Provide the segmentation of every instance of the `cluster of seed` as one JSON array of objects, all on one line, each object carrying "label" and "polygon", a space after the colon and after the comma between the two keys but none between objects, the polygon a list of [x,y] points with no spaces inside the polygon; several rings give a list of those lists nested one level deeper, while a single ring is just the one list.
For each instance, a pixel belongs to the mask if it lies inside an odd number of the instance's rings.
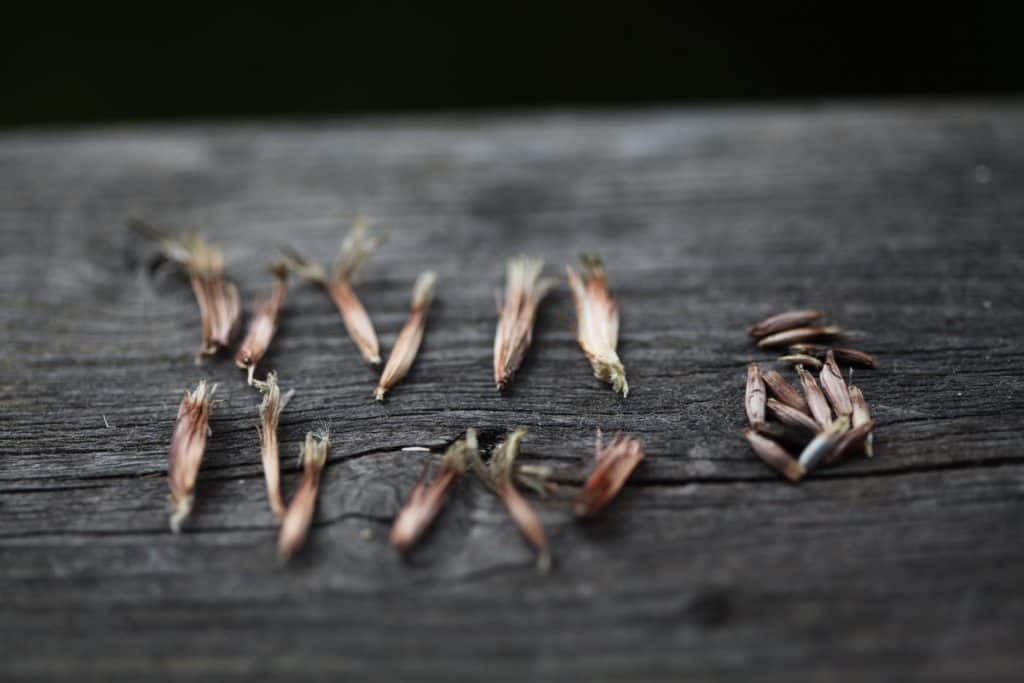
[{"label": "cluster of seed", "polygon": [[[838,361],[873,369],[877,364],[872,356],[860,350],[810,343],[816,340],[835,338],[843,332],[839,326],[817,324],[824,314],[813,310],[798,310],[777,314],[753,325],[749,331],[761,348],[788,347],[789,353],[779,358],[780,363],[794,367],[802,391],[798,391],[776,370],[763,371],[757,363],[750,363],[747,368],[745,407],[750,426],[744,431],[744,436],[756,454],[768,465],[791,481],[799,481],[818,466],[835,464],[852,455],[861,454],[872,457],[874,423],[862,391],[844,380]],[[775,420],[767,420],[769,413]]]}]

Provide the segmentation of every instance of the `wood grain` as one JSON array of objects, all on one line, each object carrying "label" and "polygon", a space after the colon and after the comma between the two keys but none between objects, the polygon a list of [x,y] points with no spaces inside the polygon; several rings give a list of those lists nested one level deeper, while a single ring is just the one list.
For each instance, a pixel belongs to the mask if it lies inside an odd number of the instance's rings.
[{"label": "wood grain", "polygon": [[[5,680],[56,678],[98,679],[450,679],[1015,680],[1023,668],[1024,458],[1020,443],[1024,417],[1024,106],[962,103],[493,116],[15,132],[0,135],[0,321],[0,669]],[[358,289],[388,352],[407,314],[411,284],[426,267],[439,272],[437,296],[418,361],[384,405],[371,399],[377,377],[360,359],[329,299],[311,285],[294,286],[265,365],[297,393],[280,418],[285,497],[298,481],[297,444],[308,429],[329,424],[333,443],[309,545],[288,568],[276,562],[274,520],[265,499],[256,429],[259,397],[226,354],[197,368],[198,314],[188,285],[123,225],[134,216],[177,227],[197,226],[222,245],[247,307],[273,284],[266,266],[282,243],[327,260],[355,214],[366,213],[391,233]],[[879,423],[873,460],[855,460],[792,487],[766,469],[741,441],[745,363],[775,357],[754,347],[745,329],[770,313],[796,307],[819,307],[850,330],[848,341],[878,356],[879,370],[854,372]],[[532,572],[533,555],[497,500],[472,480],[459,483],[433,531],[404,562],[386,544],[387,529],[425,459],[404,446],[442,447],[473,425],[488,445],[518,423],[529,428],[522,459],[552,465],[567,484],[582,482],[596,429],[628,431],[644,439],[648,455],[617,500],[598,519],[578,524],[566,506],[538,504],[555,552],[556,570],[546,578]],[[541,307],[532,350],[509,391],[494,392],[490,358],[504,259],[519,253],[545,257],[556,274],[582,250],[601,252],[622,313],[620,350],[631,384],[625,401],[595,379],[573,336],[570,296],[564,284]],[[195,512],[181,537],[166,531],[166,452],[181,392],[204,376],[220,384]]]}]

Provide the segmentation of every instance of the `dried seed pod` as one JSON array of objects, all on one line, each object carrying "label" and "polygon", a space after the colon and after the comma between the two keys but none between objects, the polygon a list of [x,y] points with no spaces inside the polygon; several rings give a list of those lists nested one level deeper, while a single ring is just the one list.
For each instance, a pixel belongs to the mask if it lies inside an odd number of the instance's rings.
[{"label": "dried seed pod", "polygon": [[479,457],[475,430],[468,428],[465,438],[457,441],[450,446],[442,458],[440,471],[428,482],[426,477],[427,467],[413,488],[395,520],[390,535],[390,543],[401,553],[408,551],[422,536],[432,524],[447,500],[448,493],[456,478],[464,473],[470,458],[474,456]]},{"label": "dried seed pod", "polygon": [[531,343],[534,324],[539,304],[557,283],[553,278],[540,278],[544,261],[520,257],[508,260],[506,268],[506,284],[504,301],[499,310],[499,316],[494,345],[494,382],[500,391],[509,384],[522,362]]},{"label": "dried seed pod", "polygon": [[842,334],[843,329],[835,325],[814,327],[803,327],[787,330],[766,336],[757,343],[760,348],[769,348],[790,345],[809,340],[832,337]]},{"label": "dried seed pod", "polygon": [[292,250],[286,250],[289,267],[305,278],[324,287],[340,312],[347,331],[366,362],[375,366],[381,362],[378,339],[371,320],[353,288],[365,263],[384,241],[383,237],[367,237],[368,227],[364,220],[358,219],[343,243],[331,277],[327,277],[321,265],[304,259]]},{"label": "dried seed pod", "polygon": [[867,441],[874,427],[874,422],[870,420],[868,422],[851,428],[842,435],[831,452],[825,456],[824,463],[831,464],[842,460],[846,457],[855,453],[866,449]]},{"label": "dried seed pod", "polygon": [[849,427],[849,417],[841,416],[821,431],[804,449],[801,453],[798,460],[800,465],[807,471],[814,469],[820,461],[827,458],[836,446],[841,436]]},{"label": "dried seed pod", "polygon": [[428,311],[433,297],[436,278],[435,272],[428,271],[420,275],[415,284],[412,298],[411,309],[409,318],[397,337],[394,347],[382,374],[375,392],[375,399],[382,402],[386,392],[403,379],[411,367],[422,341]]},{"label": "dried seed pod", "polygon": [[790,366],[803,365],[818,371],[823,366],[822,362],[815,357],[803,354],[791,354],[785,355],[779,357],[777,362],[781,364]]},{"label": "dried seed pod", "polygon": [[248,370],[248,384],[253,385],[256,366],[264,356],[276,332],[281,312],[288,290],[288,270],[284,263],[274,265],[275,285],[271,297],[257,305],[246,336],[235,357],[237,367]]},{"label": "dried seed pod", "polygon": [[187,274],[200,311],[202,341],[197,357],[197,363],[205,356],[213,355],[230,344],[236,333],[241,313],[240,301],[237,287],[225,277],[223,253],[219,247],[208,243],[197,233],[190,233],[180,238],[176,238],[141,221],[133,220],[128,223],[131,228],[159,244],[165,257],[183,269]]},{"label": "dried seed pod", "polygon": [[260,437],[261,457],[269,503],[274,515],[280,520],[283,516],[285,510],[280,488],[280,462],[277,430],[281,412],[294,394],[294,389],[282,396],[275,372],[269,372],[265,381],[257,381],[253,384],[262,392],[263,398],[260,408],[261,425],[256,428]]},{"label": "dried seed pod", "polygon": [[796,354],[807,354],[820,359],[825,357],[828,351],[832,350],[837,361],[851,365],[872,368],[876,368],[876,359],[870,354],[856,349],[845,347],[834,347],[818,344],[801,343],[789,346],[789,352]]},{"label": "dried seed pod", "polygon": [[762,337],[795,328],[808,326],[823,317],[823,313],[812,310],[793,310],[771,316],[753,325],[749,330],[749,334],[754,337]]},{"label": "dried seed pod", "polygon": [[313,516],[322,471],[325,465],[330,443],[329,434],[325,431],[319,434],[312,432],[307,433],[305,441],[301,448],[300,455],[303,465],[302,479],[283,517],[279,534],[278,547],[280,556],[284,559],[292,557],[304,544]]},{"label": "dried seed pod", "polygon": [[748,428],[744,432],[744,436],[756,454],[769,466],[784,476],[790,481],[797,482],[804,476],[805,471],[798,461],[794,458],[781,446],[776,442],[760,434],[756,431]]},{"label": "dried seed pod", "polygon": [[470,461],[483,482],[501,499],[523,535],[538,551],[537,569],[541,573],[548,573],[551,565],[551,556],[547,539],[537,514],[516,488],[514,481],[515,461],[518,456],[520,443],[527,433],[525,427],[517,427],[502,444],[495,448],[486,466],[477,455],[469,454]]},{"label": "dried seed pod", "polygon": [[826,361],[819,375],[820,384],[832,407],[837,415],[852,415],[852,409],[848,389],[833,355],[833,350],[828,350],[826,357]]},{"label": "dried seed pod", "polygon": [[745,398],[745,408],[750,425],[754,426],[765,421],[765,405],[766,399],[765,384],[761,375],[760,369],[756,363],[750,363],[747,368],[747,376]]},{"label": "dried seed pod", "polygon": [[[868,423],[872,423],[869,407],[863,394],[859,387],[850,384],[848,391],[852,407],[852,424],[856,428]],[[873,457],[873,432],[869,431],[865,441],[864,449],[865,453],[868,457]]]},{"label": "dried seed pod", "polygon": [[775,415],[777,419],[785,425],[804,432],[810,435],[816,434],[820,429],[819,425],[807,414],[781,402],[775,399],[769,398],[766,403],[767,409]]},{"label": "dried seed pod", "polygon": [[812,416],[821,428],[827,428],[832,422],[832,411],[820,387],[814,377],[801,366],[796,366],[796,370],[800,378],[806,400]]},{"label": "dried seed pod", "polygon": [[193,392],[186,392],[180,404],[175,428],[170,447],[168,477],[172,510],[170,525],[172,532],[179,533],[182,524],[190,514],[193,506],[196,479],[205,450],[209,427],[209,419],[212,406],[212,398],[217,386],[208,384],[206,380],[201,380]]},{"label": "dried seed pod", "polygon": [[763,373],[762,377],[769,391],[781,402],[806,414],[810,414],[809,406],[803,396],[788,382],[777,372],[773,370]]},{"label": "dried seed pod", "polygon": [[600,431],[598,431],[595,452],[596,468],[588,477],[577,497],[574,506],[575,514],[580,517],[592,516],[604,508],[621,489],[632,472],[644,458],[645,454],[642,443],[637,439],[617,433],[609,444],[603,445]]},{"label": "dried seed pod", "polygon": [[576,309],[578,342],[589,360],[595,377],[610,384],[615,392],[621,393],[625,397],[628,393],[628,385],[624,367],[617,353],[619,321],[618,308],[607,289],[607,279],[601,259],[594,255],[581,255],[582,276],[568,265],[567,271]]}]

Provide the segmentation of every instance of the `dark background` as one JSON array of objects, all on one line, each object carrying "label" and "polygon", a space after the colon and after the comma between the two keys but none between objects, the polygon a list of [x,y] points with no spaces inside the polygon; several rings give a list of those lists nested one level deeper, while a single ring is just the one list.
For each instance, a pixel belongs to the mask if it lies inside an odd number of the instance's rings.
[{"label": "dark background", "polygon": [[1024,90],[1024,3],[964,4],[949,10],[937,2],[917,7],[855,3],[750,7],[724,2],[698,8],[682,3],[625,3],[604,9],[599,3],[403,3],[378,1],[334,3],[215,4],[205,7],[147,3],[102,10],[92,3],[69,9],[42,3],[6,10],[0,22],[0,126],[51,123],[223,117],[343,115],[362,112],[573,105],[613,105],[850,96],[958,96],[1016,94]]}]

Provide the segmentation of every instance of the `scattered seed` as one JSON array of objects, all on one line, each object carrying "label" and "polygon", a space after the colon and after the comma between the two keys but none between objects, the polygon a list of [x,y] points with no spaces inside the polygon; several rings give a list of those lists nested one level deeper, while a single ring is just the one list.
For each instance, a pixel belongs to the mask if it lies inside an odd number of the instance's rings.
[{"label": "scattered seed", "polygon": [[277,330],[281,311],[287,294],[288,284],[288,271],[285,264],[281,263],[272,267],[276,279],[273,293],[270,298],[257,305],[246,336],[235,357],[237,367],[248,370],[248,384],[253,385],[256,366],[264,356]]},{"label": "scattered seed", "polygon": [[201,380],[192,393],[186,392],[180,404],[175,428],[170,447],[168,477],[172,510],[170,526],[174,533],[180,532],[182,524],[190,515],[194,502],[195,484],[205,449],[209,428],[209,419],[212,406],[212,397],[218,385],[209,385],[206,380]]},{"label": "scattered seed", "polygon": [[750,363],[747,368],[747,377],[745,399],[745,406],[749,423],[754,426],[765,421],[765,403],[766,399],[765,384],[761,375],[760,369],[756,363]]},{"label": "scattered seed", "polygon": [[413,488],[395,520],[390,533],[390,543],[401,553],[408,551],[422,536],[432,524],[447,500],[448,493],[456,478],[464,473],[471,456],[479,457],[476,433],[474,429],[468,429],[465,438],[457,441],[450,446],[442,458],[440,469],[433,479],[428,482],[426,477],[430,462]]},{"label": "scattered seed", "polygon": [[804,432],[809,435],[814,435],[819,431],[820,427],[809,415],[788,405],[782,403],[775,399],[769,398],[766,403],[767,409],[773,413],[779,421],[785,425]]},{"label": "scattered seed", "polygon": [[822,429],[826,428],[832,424],[832,412],[822,390],[813,376],[800,365],[795,368],[800,378],[806,400],[812,416]]},{"label": "scattered seed", "polygon": [[603,445],[600,431],[598,431],[595,452],[596,467],[587,479],[576,499],[574,509],[577,516],[582,517],[592,516],[601,510],[614,498],[638,464],[644,459],[645,453],[642,443],[637,439],[617,433],[607,445]]},{"label": "scattered seed", "polygon": [[756,454],[769,466],[785,476],[789,481],[797,482],[804,476],[805,471],[802,465],[780,445],[775,441],[762,435],[753,429],[748,428],[744,432],[744,436]]},{"label": "scattered seed", "polygon": [[801,354],[791,354],[778,357],[778,363],[791,366],[799,365],[803,365],[812,369],[817,370],[823,367],[821,361],[812,356]]},{"label": "scattered seed", "polygon": [[789,345],[789,351],[794,354],[804,354],[823,359],[829,350],[833,351],[836,360],[851,365],[871,368],[876,368],[876,361],[873,356],[863,351],[846,347],[834,347],[818,344],[801,343]]},{"label": "scattered seed", "polygon": [[823,313],[812,310],[793,310],[771,316],[753,325],[749,330],[749,334],[754,337],[762,337],[784,331],[809,325],[823,317]]},{"label": "scattered seed", "polygon": [[810,471],[834,449],[840,437],[849,427],[849,417],[841,416],[825,428],[804,448],[799,457],[799,463],[806,471]]},{"label": "scattered seed", "polygon": [[507,386],[520,366],[532,341],[532,334],[538,307],[546,295],[554,288],[556,281],[552,278],[540,278],[544,261],[521,257],[508,260],[506,267],[505,299],[499,310],[499,316],[494,345],[494,381],[499,391]]},{"label": "scattered seed", "polygon": [[279,520],[283,517],[285,509],[280,490],[280,465],[278,435],[277,434],[279,418],[282,410],[294,394],[293,389],[282,397],[275,372],[269,372],[265,381],[256,381],[255,386],[263,393],[263,399],[260,407],[261,425],[256,428],[260,437],[261,457],[269,503],[274,514]]},{"label": "scattered seed", "polygon": [[772,370],[763,373],[762,377],[770,392],[781,402],[806,414],[810,414],[810,410],[807,402],[801,394],[777,372]]},{"label": "scattered seed", "polygon": [[803,327],[786,330],[765,337],[758,342],[759,348],[768,348],[780,346],[785,346],[812,339],[838,336],[843,332],[841,327],[834,325],[815,327]]},{"label": "scattered seed", "polygon": [[816,433],[816,423],[807,418],[815,427],[815,431],[810,431],[804,427],[798,428],[778,422],[768,422],[757,424],[753,428],[757,433],[787,446],[792,446],[800,450],[811,440]]},{"label": "scattered seed", "polygon": [[280,556],[286,560],[294,555],[302,546],[306,539],[313,515],[322,471],[325,464],[330,443],[329,434],[325,431],[319,434],[308,432],[300,454],[303,465],[302,479],[283,517],[279,534],[278,548]]},{"label": "scattered seed", "polygon": [[851,415],[853,411],[847,386],[842,377],[841,371],[836,363],[833,352],[830,348],[826,355],[826,361],[819,375],[820,384],[832,407],[837,415]]},{"label": "scattered seed", "polygon": [[567,266],[568,277],[575,304],[577,320],[577,340],[591,364],[595,377],[611,385],[614,391],[620,393],[625,397],[628,393],[628,385],[624,367],[617,353],[619,321],[618,307],[608,291],[603,263],[598,256],[585,254],[581,256],[582,276],[571,267]]},{"label": "scattered seed", "polygon": [[[855,428],[871,422],[871,416],[868,404],[860,388],[851,384],[849,387],[849,396],[852,406],[852,423]],[[870,430],[865,440],[864,450],[867,457],[873,457],[873,434]]]},{"label": "scattered seed", "polygon": [[870,420],[868,422],[854,427],[843,433],[836,444],[834,450],[826,456],[824,462],[828,465],[842,460],[846,457],[860,451],[866,450],[867,440],[874,426],[874,422]]},{"label": "scattered seed", "polygon": [[382,401],[386,393],[406,376],[415,358],[423,338],[427,315],[433,296],[436,279],[435,273],[429,271],[420,275],[414,287],[410,315],[396,340],[394,347],[382,374],[375,392],[375,400]]}]

